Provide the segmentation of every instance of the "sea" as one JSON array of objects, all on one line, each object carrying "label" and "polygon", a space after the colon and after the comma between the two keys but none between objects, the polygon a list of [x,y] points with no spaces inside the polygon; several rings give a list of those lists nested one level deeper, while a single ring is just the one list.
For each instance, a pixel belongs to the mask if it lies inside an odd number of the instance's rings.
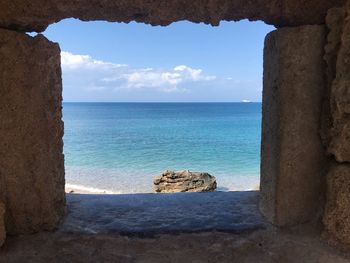
[{"label": "sea", "polygon": [[166,170],[187,170],[201,172],[207,172],[216,177],[219,191],[239,191],[257,189],[259,185],[261,122],[261,103],[70,103],[63,103],[63,119],[65,124],[64,145],[66,180],[67,187],[71,187],[116,194],[139,193],[153,193],[153,177],[160,175]]}]

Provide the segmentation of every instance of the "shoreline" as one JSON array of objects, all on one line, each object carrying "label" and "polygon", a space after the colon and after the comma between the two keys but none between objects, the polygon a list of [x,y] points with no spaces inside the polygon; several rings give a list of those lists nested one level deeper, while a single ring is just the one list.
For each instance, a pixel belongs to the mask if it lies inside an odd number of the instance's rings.
[{"label": "shoreline", "polygon": [[96,188],[79,185],[71,184],[66,184],[65,187],[65,191],[66,193],[81,194],[123,194],[120,192],[115,192],[103,189]]},{"label": "shoreline", "polygon": [[[103,195],[103,194],[107,195],[111,195],[130,194],[139,194],[137,193],[126,193],[110,191],[110,190],[96,188],[79,185],[71,184],[66,184],[65,187],[65,192],[68,194],[95,194],[93,195],[99,194]],[[220,191],[216,190],[216,192],[228,192],[247,191],[259,191],[260,189],[260,185],[256,185],[255,187],[242,190],[229,189],[228,191]],[[154,192],[148,192],[151,193],[156,193]]]}]

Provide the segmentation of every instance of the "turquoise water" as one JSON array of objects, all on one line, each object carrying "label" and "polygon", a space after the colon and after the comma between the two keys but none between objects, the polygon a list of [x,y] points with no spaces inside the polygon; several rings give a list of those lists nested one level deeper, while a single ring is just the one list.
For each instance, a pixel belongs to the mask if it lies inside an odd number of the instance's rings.
[{"label": "turquoise water", "polygon": [[261,103],[63,103],[63,117],[65,124],[64,147],[67,184],[101,189],[117,193],[130,193],[153,192],[152,178],[166,170],[181,170],[204,171],[216,176],[218,184],[218,190],[244,190],[256,188],[259,183],[261,111]]}]

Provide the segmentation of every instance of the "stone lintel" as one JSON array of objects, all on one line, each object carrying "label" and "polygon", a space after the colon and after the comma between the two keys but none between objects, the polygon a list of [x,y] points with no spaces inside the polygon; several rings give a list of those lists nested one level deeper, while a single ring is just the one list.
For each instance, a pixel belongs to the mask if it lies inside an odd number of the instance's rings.
[{"label": "stone lintel", "polygon": [[255,20],[260,20],[277,27],[306,25],[311,24],[324,24],[327,10],[332,7],[343,5],[346,0],[256,0],[252,1],[240,0],[150,0],[88,0],[1,0],[0,5],[0,27],[20,31],[30,31],[43,32],[48,25],[66,18],[76,18],[86,21],[101,20],[113,22],[127,22],[135,21],[155,25],[168,25],[173,22],[186,20],[198,23],[202,22],[207,24],[218,25],[220,21],[236,21],[244,19]]}]

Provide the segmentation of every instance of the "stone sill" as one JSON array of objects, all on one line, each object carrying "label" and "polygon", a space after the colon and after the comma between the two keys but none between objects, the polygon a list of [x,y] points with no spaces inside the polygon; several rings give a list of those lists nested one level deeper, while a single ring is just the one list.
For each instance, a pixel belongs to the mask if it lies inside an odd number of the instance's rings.
[{"label": "stone sill", "polygon": [[167,233],[188,233],[214,231],[218,231],[234,233],[242,233],[264,228],[266,226],[257,208],[259,192],[253,191],[245,192],[224,192],[157,194],[140,194],[104,195],[67,194],[67,201],[68,213],[58,231],[64,233],[87,234],[117,234],[143,236],[149,236]]}]

